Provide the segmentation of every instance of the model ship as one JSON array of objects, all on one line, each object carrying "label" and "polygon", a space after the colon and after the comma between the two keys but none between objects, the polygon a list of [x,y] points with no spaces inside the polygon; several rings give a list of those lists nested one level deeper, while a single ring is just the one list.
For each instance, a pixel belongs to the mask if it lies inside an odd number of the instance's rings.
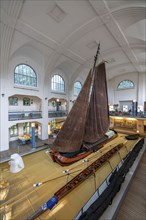
[{"label": "model ship", "polygon": [[108,141],[117,136],[116,132],[109,129],[109,117],[108,100],[107,89],[106,76],[105,61],[96,66],[97,59],[100,51],[100,45],[99,43],[96,55],[94,59],[94,64],[92,69],[90,70],[86,80],[72,108],[54,142],[51,148],[50,154],[54,162],[56,162],[62,165],[69,165],[85,157],[102,147]]}]

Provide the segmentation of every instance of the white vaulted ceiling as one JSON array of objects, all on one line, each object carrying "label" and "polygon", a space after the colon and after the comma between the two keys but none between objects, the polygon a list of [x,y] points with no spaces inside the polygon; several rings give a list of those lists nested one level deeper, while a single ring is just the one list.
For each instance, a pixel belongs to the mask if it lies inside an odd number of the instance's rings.
[{"label": "white vaulted ceiling", "polygon": [[1,0],[1,31],[3,31],[1,43],[4,46],[1,48],[6,50],[5,55],[10,58],[19,51],[24,48],[33,48],[39,52],[43,58],[45,68],[48,75],[56,68],[61,68],[68,76],[71,81],[76,79],[79,74],[84,74],[84,70],[90,69],[92,67],[94,60],[94,56],[96,52],[99,41],[101,45],[100,55],[99,59],[108,61],[107,65],[107,79],[111,79],[116,76],[122,74],[136,72],[140,73],[146,71],[145,63],[146,51],[146,38],[145,34],[146,20],[146,5],[144,0],[70,0],[24,0],[26,1],[20,0]]}]

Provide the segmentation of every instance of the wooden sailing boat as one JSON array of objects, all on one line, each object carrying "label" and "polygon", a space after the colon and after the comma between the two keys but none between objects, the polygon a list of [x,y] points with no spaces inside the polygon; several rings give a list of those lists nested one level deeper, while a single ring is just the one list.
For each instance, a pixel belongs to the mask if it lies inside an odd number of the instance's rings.
[{"label": "wooden sailing boat", "polygon": [[96,63],[100,49],[100,45],[99,43],[96,55],[94,60],[94,64],[93,69],[89,73],[85,82],[71,110],[55,140],[51,148],[50,154],[54,162],[57,162],[62,165],[68,165],[77,161],[83,158],[102,147],[104,143],[110,140],[111,138],[116,137],[116,132],[107,130],[109,129],[109,117],[108,102],[107,89],[106,78],[105,61],[96,66]]}]

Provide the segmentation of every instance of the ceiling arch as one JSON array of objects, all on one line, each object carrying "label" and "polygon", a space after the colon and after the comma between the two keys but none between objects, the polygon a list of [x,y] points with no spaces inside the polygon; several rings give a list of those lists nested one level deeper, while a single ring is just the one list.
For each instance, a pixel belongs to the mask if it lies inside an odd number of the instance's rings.
[{"label": "ceiling arch", "polygon": [[[86,0],[59,1],[48,0],[39,1],[32,0],[6,1],[2,0],[1,9],[2,14],[1,19],[1,29],[6,28],[3,32],[4,45],[7,45],[7,54],[11,54],[11,56],[24,45],[31,46],[40,52],[44,58],[44,69],[46,73],[46,78],[57,68],[59,67],[67,73],[69,81],[75,80],[78,76],[85,77],[87,71],[92,67],[99,40],[101,43],[101,54],[99,61],[103,59],[110,62],[107,64],[108,74],[107,78],[110,79],[114,77],[118,74],[124,74],[125,72],[136,72],[140,73],[144,71],[143,57],[145,56],[145,52],[144,48],[145,40],[144,28],[145,24],[145,1],[139,0],[134,0],[128,1],[122,0],[118,1],[110,0],[100,0],[102,1]],[[125,68],[120,67],[125,66]]]}]

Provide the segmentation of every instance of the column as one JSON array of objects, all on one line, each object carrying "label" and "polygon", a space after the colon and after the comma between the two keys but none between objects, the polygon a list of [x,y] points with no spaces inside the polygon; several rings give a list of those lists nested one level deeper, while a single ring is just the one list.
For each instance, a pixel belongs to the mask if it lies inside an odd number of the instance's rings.
[{"label": "column", "polygon": [[7,95],[3,93],[4,94],[0,94],[1,98],[0,96],[0,151],[4,151],[9,149],[9,134],[8,117],[8,99]]},{"label": "column", "polygon": [[60,102],[58,98],[56,101],[56,111],[59,111]]},{"label": "column", "polygon": [[144,101],[144,116],[146,116],[146,101]]},{"label": "column", "polygon": [[32,149],[35,149],[36,147],[35,133],[35,123],[31,123],[32,132],[31,133],[31,137]]},{"label": "column", "polygon": [[132,114],[133,116],[137,116],[137,110],[138,102],[137,101],[133,101],[132,108]]},{"label": "column", "polygon": [[23,123],[19,123],[18,126],[18,136],[23,136]]},{"label": "column", "polygon": [[143,134],[144,132],[144,120],[137,120],[137,131],[140,133],[138,134]]},{"label": "column", "polygon": [[110,128],[113,129],[114,129],[114,118],[110,116]]},{"label": "column", "polygon": [[40,126],[40,133],[39,138],[42,140],[44,140],[48,139],[48,101],[49,100],[46,99],[42,100],[42,118],[43,116],[42,120],[42,124]]}]

